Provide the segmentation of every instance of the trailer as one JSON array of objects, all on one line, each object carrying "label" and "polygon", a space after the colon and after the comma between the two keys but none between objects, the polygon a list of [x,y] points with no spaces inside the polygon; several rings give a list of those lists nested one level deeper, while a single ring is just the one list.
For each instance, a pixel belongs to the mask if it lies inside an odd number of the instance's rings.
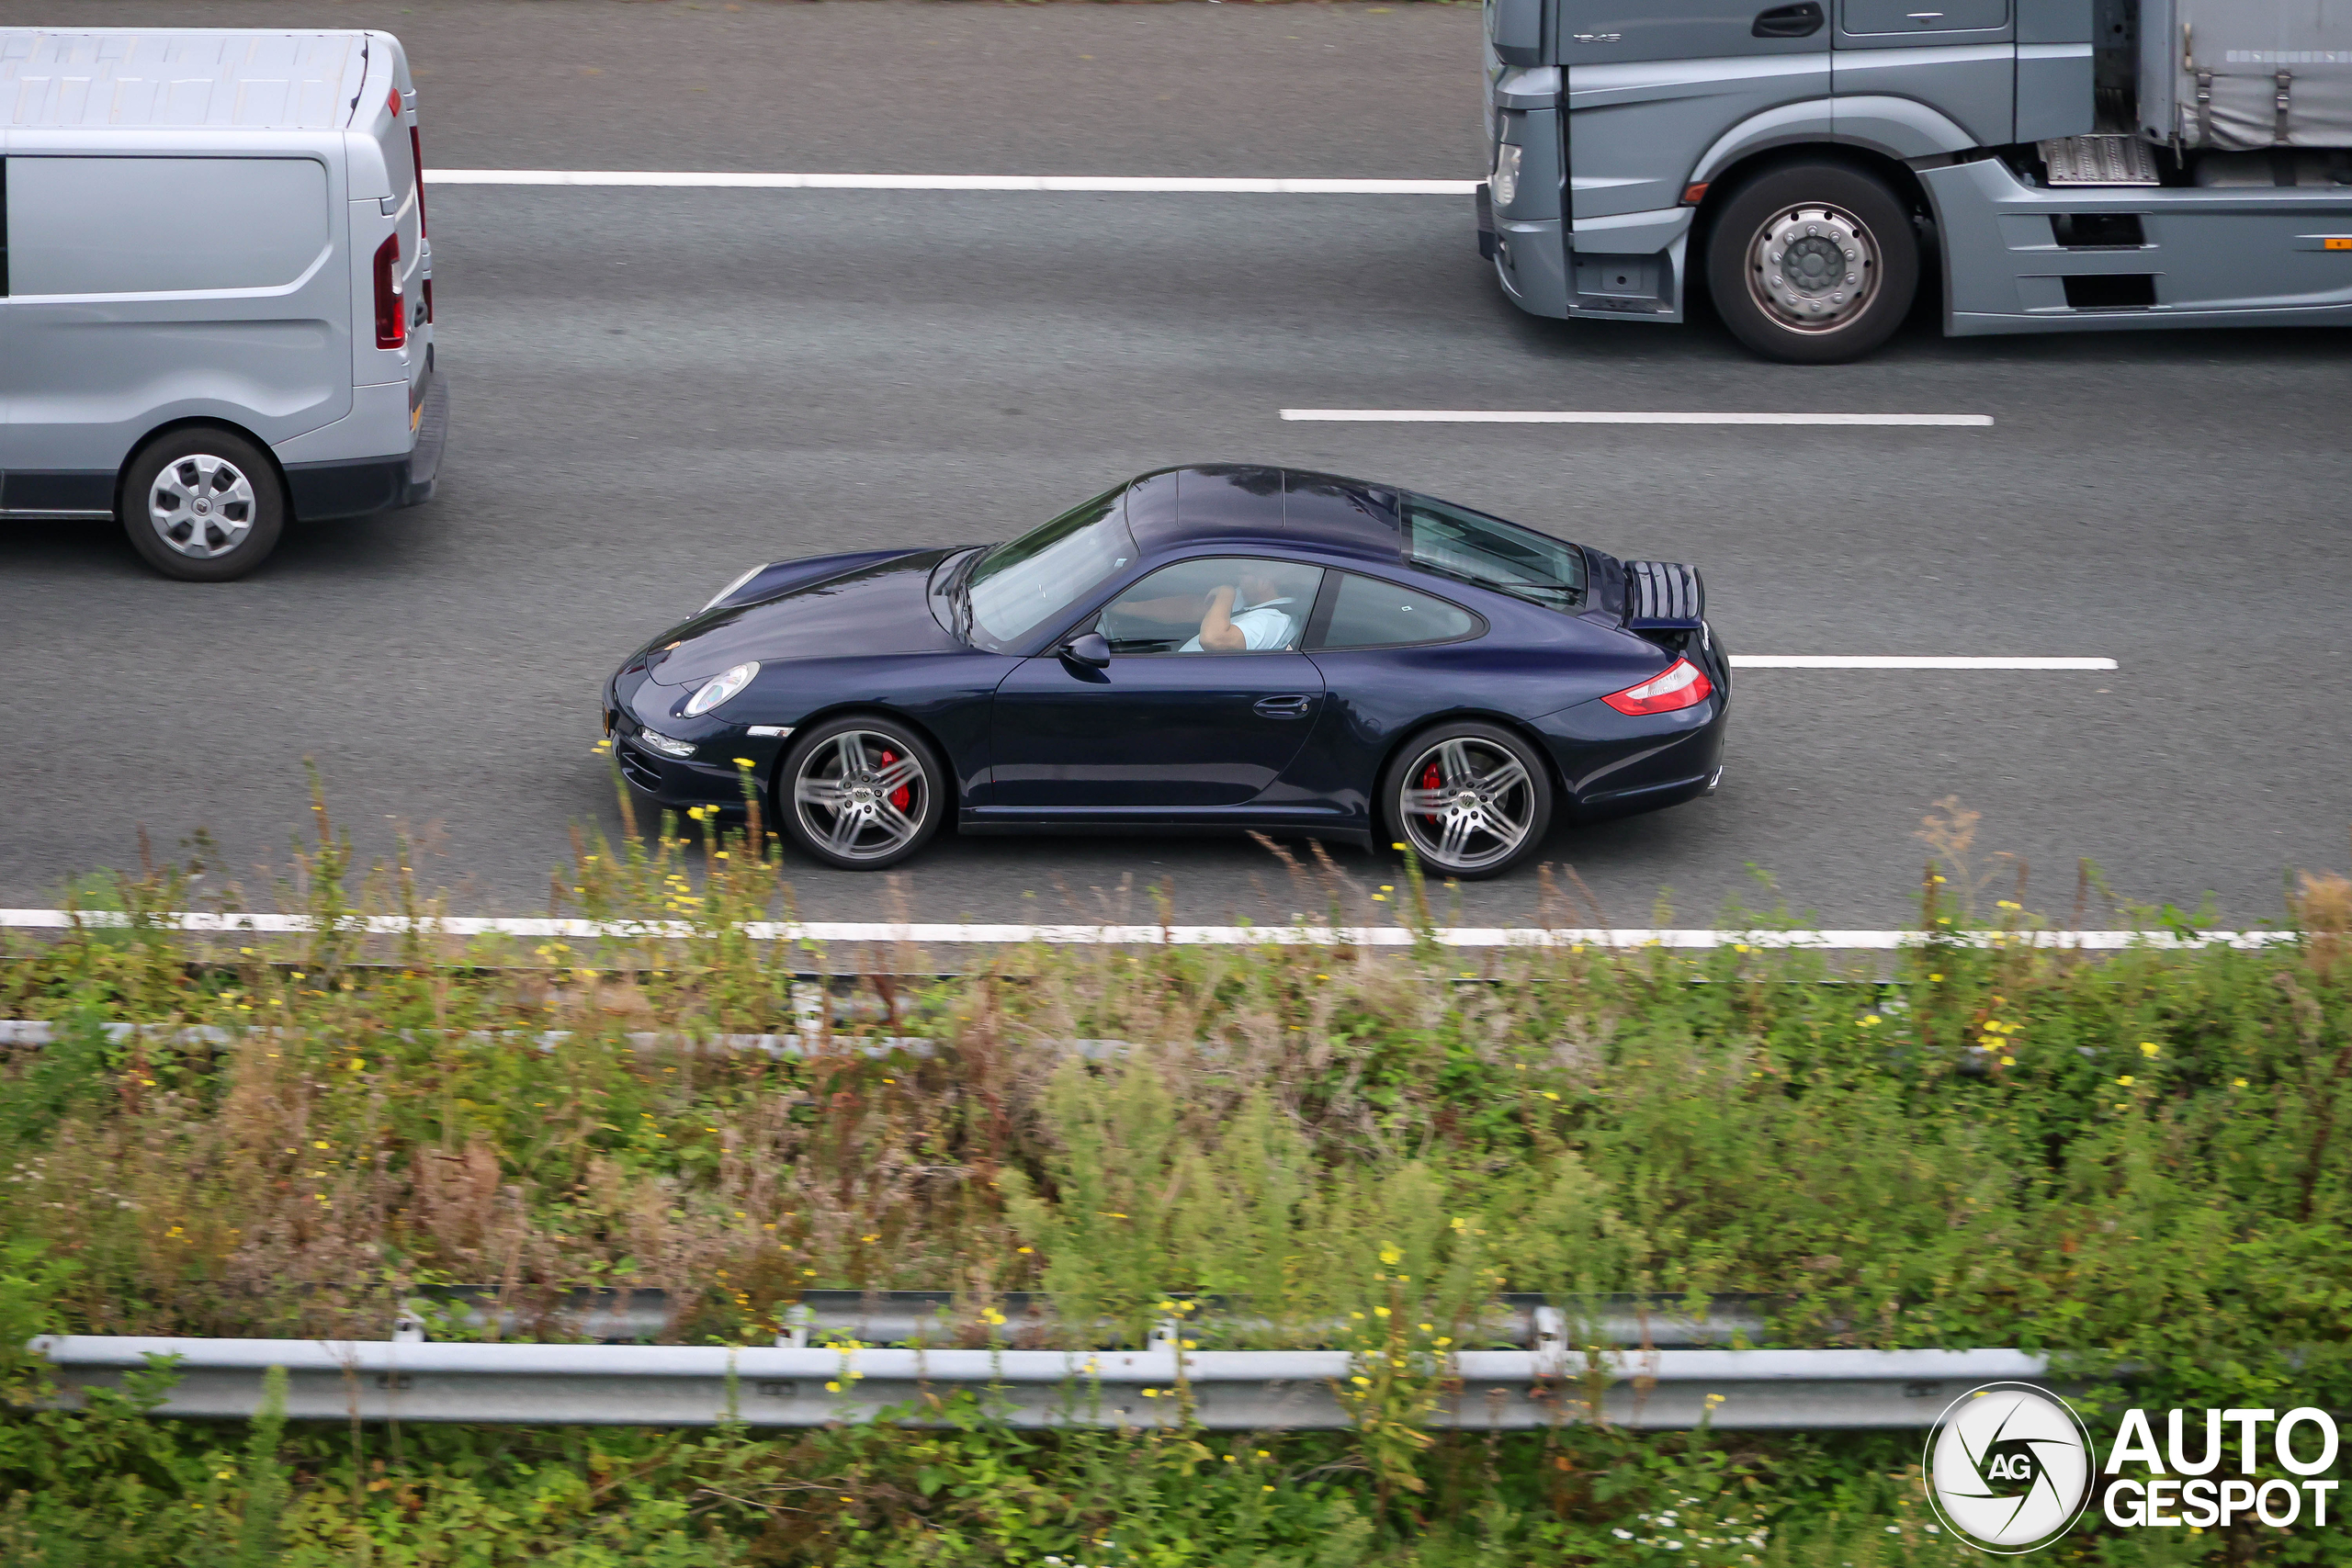
[{"label": "trailer", "polygon": [[1842,363],[1878,347],[1912,310],[1926,269],[1939,267],[1947,334],[2352,322],[2352,0],[1485,0],[1488,175],[1476,193],[1480,246],[1511,300],[1534,315],[1674,323],[1701,287],[1732,333],[1762,355],[1794,363]]}]

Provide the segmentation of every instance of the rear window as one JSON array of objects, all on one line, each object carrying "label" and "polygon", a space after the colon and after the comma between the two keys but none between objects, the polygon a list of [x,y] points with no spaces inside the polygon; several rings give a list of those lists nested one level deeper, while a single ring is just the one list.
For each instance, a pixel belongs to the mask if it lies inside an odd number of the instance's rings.
[{"label": "rear window", "polygon": [[1408,646],[1459,640],[1476,635],[1481,628],[1478,617],[1449,602],[1389,582],[1352,573],[1342,573],[1335,594],[1330,618],[1317,647],[1327,649]]},{"label": "rear window", "polygon": [[205,291],[282,287],[299,279],[327,247],[326,170],[309,158],[128,158],[17,156],[7,159],[6,196],[10,292],[19,296]]},{"label": "rear window", "polygon": [[1408,558],[1425,568],[1554,608],[1572,611],[1582,605],[1587,581],[1585,558],[1579,547],[1504,521],[1420,496],[1408,496],[1403,506]]}]

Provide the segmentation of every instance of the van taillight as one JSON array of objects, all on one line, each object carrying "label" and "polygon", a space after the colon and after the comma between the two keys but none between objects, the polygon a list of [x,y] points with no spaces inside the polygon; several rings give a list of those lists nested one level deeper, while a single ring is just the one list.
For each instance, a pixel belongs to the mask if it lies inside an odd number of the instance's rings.
[{"label": "van taillight", "polygon": [[421,237],[427,233],[420,130],[413,124],[409,129],[412,144],[413,161]]},{"label": "van taillight", "polygon": [[397,233],[387,238],[374,254],[376,345],[380,349],[396,349],[404,345],[406,335],[404,304],[400,285],[400,243]]}]

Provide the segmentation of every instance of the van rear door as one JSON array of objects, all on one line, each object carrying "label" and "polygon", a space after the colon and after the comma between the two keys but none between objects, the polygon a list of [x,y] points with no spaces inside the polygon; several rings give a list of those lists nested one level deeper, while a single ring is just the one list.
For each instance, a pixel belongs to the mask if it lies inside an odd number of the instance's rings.
[{"label": "van rear door", "polygon": [[391,221],[370,253],[376,349],[399,351],[406,361],[380,358],[379,373],[365,378],[367,381],[407,380],[409,429],[413,436],[421,415],[431,367],[429,266],[426,253],[426,217],[420,167],[421,135],[415,119],[415,90],[408,84],[405,60],[395,55],[392,85],[377,105],[369,129],[379,149],[390,193],[379,200],[379,213]]}]

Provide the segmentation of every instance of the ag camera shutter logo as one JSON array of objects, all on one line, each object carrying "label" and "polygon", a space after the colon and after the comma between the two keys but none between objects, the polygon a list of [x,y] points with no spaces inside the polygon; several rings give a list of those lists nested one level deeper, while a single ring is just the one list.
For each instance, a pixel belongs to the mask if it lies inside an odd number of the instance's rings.
[{"label": "ag camera shutter logo", "polygon": [[2000,1382],[1972,1390],[1948,1406],[1927,1439],[1924,1482],[1929,1504],[1945,1528],[1966,1544],[1993,1554],[2019,1555],[2041,1549],[2063,1536],[2083,1514],[2091,1495],[2094,1460],[2088,1431],[2071,1407],[2053,1394],[2030,1384]]}]

